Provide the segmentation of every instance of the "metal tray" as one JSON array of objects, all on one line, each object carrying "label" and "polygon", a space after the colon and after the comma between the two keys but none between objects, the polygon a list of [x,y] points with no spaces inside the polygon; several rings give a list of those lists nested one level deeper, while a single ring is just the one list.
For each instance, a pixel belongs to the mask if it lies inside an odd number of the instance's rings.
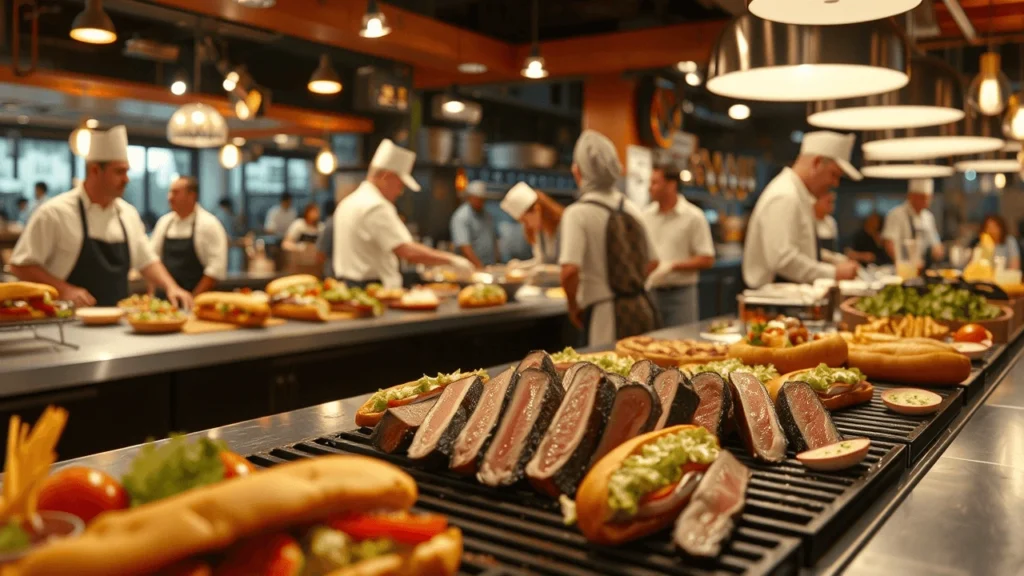
[{"label": "metal tray", "polygon": [[66,324],[79,321],[78,317],[72,316],[68,318],[47,318],[22,321],[8,321],[0,322],[0,332],[20,330],[25,328],[40,327]]}]

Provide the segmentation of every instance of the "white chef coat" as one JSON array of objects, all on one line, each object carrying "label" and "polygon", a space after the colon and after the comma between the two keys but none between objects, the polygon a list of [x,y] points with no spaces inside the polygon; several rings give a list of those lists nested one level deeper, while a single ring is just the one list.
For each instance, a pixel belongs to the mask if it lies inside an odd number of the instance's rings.
[{"label": "white chef coat", "polygon": [[324,231],[325,224],[320,222],[312,226],[308,224],[304,218],[299,218],[292,222],[289,226],[285,235],[285,239],[298,243],[301,236],[305,234],[319,237]]},{"label": "white chef coat", "polygon": [[941,242],[935,219],[931,211],[927,209],[922,210],[919,214],[915,214],[908,202],[904,202],[890,211],[885,218],[882,234],[883,239],[892,241],[896,249],[900,248],[905,240],[917,238],[919,255],[923,260],[930,247]]},{"label": "white chef coat", "polygon": [[[192,214],[183,219],[173,211],[161,217],[157,222],[151,235],[150,244],[155,254],[162,254],[165,238],[180,239],[192,237],[194,249],[200,262],[204,267],[204,275],[217,280],[226,279],[228,240],[226,232],[217,217],[196,204]],[[195,226],[193,236],[193,222]]]},{"label": "white chef coat", "polygon": [[288,229],[292,222],[297,219],[297,214],[294,208],[283,209],[279,204],[269,208],[266,216],[264,228],[268,232],[279,235],[283,235]]},{"label": "white chef coat", "polygon": [[[581,310],[597,303],[591,317],[589,340],[590,346],[615,342],[614,310],[612,305],[613,293],[608,283],[606,236],[609,213],[602,208],[584,203],[590,201],[595,201],[617,209],[624,196],[620,191],[609,193],[587,192],[564,211],[560,226],[560,264],[571,264],[579,267],[579,286],[576,298]],[[627,198],[622,209],[643,225],[643,213]],[[649,259],[656,260],[656,249],[646,233]]]},{"label": "white chef coat", "polygon": [[748,223],[742,263],[743,277],[747,287],[757,288],[774,281],[777,275],[782,280],[800,283],[811,283],[818,278],[835,278],[835,266],[818,260],[815,233],[814,205],[816,200],[796,173],[787,167],[769,183],[759,198]]},{"label": "white chef coat", "polygon": [[[656,259],[660,262],[682,262],[698,256],[715,256],[715,251],[710,226],[702,210],[680,195],[673,209],[665,213],[661,212],[659,204],[655,202],[644,208],[643,221],[656,250]],[[684,271],[673,271],[662,277],[653,285],[657,287],[676,287],[694,285],[699,281],[699,273],[696,269]]]},{"label": "white chef coat", "polygon": [[[131,269],[142,270],[160,259],[149,244],[144,225],[135,207],[119,197],[106,208],[91,202],[81,186],[54,197],[38,207],[19,238],[11,258],[11,264],[18,266],[40,266],[50,274],[65,281],[74,268],[82,248],[83,232],[78,204],[81,199],[86,214],[90,238],[109,243],[124,242],[127,233]],[[122,232],[121,221],[125,225]]]},{"label": "white chef coat", "polygon": [[334,247],[333,264],[336,277],[360,281],[378,279],[387,288],[397,288],[402,286],[402,279],[399,267],[399,260],[393,251],[399,246],[413,241],[411,234],[399,217],[395,206],[383,196],[376,186],[365,180],[357,189],[339,203],[334,214]]},{"label": "white chef coat", "polygon": [[[833,216],[827,214],[824,218],[816,220],[815,224],[817,237],[820,245],[837,246],[836,240],[838,239],[838,225]],[[845,255],[839,253],[827,248],[820,248],[820,254],[821,260],[828,263],[837,264],[847,259]]]}]

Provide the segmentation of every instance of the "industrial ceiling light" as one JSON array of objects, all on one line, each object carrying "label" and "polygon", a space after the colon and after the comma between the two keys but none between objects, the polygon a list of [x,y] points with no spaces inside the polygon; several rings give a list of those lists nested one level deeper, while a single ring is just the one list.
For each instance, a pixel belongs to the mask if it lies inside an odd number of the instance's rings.
[{"label": "industrial ceiling light", "polygon": [[442,104],[442,108],[445,113],[452,114],[460,114],[467,108],[465,103],[458,93],[456,87],[452,86],[446,93]]},{"label": "industrial ceiling light", "polygon": [[226,144],[221,149],[219,155],[219,160],[222,167],[229,170],[238,166],[241,159],[241,153],[238,147],[233,144]]},{"label": "industrial ceiling light", "polygon": [[962,84],[958,73],[944,61],[931,56],[913,56],[911,63],[912,72],[908,85],[897,91],[862,98],[816,102],[809,105],[808,122],[813,126],[835,130],[856,131],[935,126],[959,121],[964,118]]},{"label": "industrial ceiling light", "polygon": [[246,103],[244,99],[239,99],[235,101],[234,106],[235,113],[237,118],[244,121],[251,119],[252,113],[250,109]]},{"label": "industrial ceiling light", "polygon": [[222,84],[223,89],[227,92],[231,92],[235,90],[242,81],[245,71],[243,66],[238,66],[231,70],[226,74]]},{"label": "industrial ceiling light", "polygon": [[183,70],[179,70],[173,78],[170,87],[171,93],[177,96],[184,95],[188,89],[188,80],[187,76]]},{"label": "industrial ceiling light", "polygon": [[70,34],[71,38],[84,43],[97,44],[110,44],[117,40],[117,35],[112,21],[103,9],[101,0],[86,0],[85,9],[74,18]]},{"label": "industrial ceiling light", "polygon": [[749,107],[744,104],[738,103],[732,105],[728,110],[729,117],[735,120],[744,120],[750,117],[751,112]]},{"label": "industrial ceiling light", "polygon": [[994,185],[997,189],[1001,189],[1005,188],[1007,181],[1006,175],[1003,173],[998,173],[994,175],[993,180]]},{"label": "industrial ceiling light", "polygon": [[328,175],[333,174],[337,167],[337,159],[333,152],[327,147],[321,149],[317,156],[316,155],[315,164],[316,170],[323,175]]},{"label": "industrial ceiling light", "polygon": [[917,7],[923,0],[751,0],[748,7],[751,13],[766,20],[787,24],[816,25],[833,25],[848,24],[882,19],[904,13]]},{"label": "industrial ceiling light", "polygon": [[687,61],[681,61],[677,63],[676,67],[678,71],[684,74],[694,73],[699,70],[699,65],[694,61],[691,60]]},{"label": "industrial ceiling light", "polygon": [[905,38],[892,22],[885,20],[830,27],[786,25],[764,20],[750,14],[743,14],[730,22],[722,32],[713,48],[706,80],[708,90],[719,95],[738,99],[788,102],[826,100],[866,96],[900,89],[908,84],[909,57]]},{"label": "industrial ceiling light", "polygon": [[467,74],[482,74],[487,72],[488,68],[485,64],[474,62],[464,62],[459,64],[457,68],[460,73]]},{"label": "industrial ceiling light", "polygon": [[99,121],[94,118],[90,118],[86,120],[85,124],[88,129],[92,130],[96,129],[99,125]]},{"label": "industrial ceiling light", "polygon": [[86,157],[91,147],[91,141],[92,135],[91,131],[83,125],[74,130],[70,135],[69,140],[69,145],[73,154],[79,157]]},{"label": "industrial ceiling light", "polygon": [[546,78],[548,75],[545,65],[545,60],[540,54],[538,35],[538,5],[537,0],[533,0],[531,15],[531,28],[532,44],[530,54],[525,60],[521,71],[521,75],[530,79],[539,79]]},{"label": "industrial ceiling light", "polygon": [[863,137],[862,149],[867,160],[901,161],[917,161],[956,156],[991,153],[1004,148],[1005,142],[1001,136],[1001,119],[997,117],[989,117],[969,114],[963,121],[946,125],[911,129],[866,132]]},{"label": "industrial ceiling light", "polygon": [[391,33],[391,29],[387,23],[385,15],[379,10],[376,0],[368,0],[367,9],[363,17],[361,29],[359,35],[365,38],[381,38]]},{"label": "industrial ceiling light", "polygon": [[1022,169],[1021,163],[1016,158],[993,158],[986,158],[960,161],[955,164],[956,170],[963,172],[972,170],[978,173],[1016,173]]},{"label": "industrial ceiling light", "polygon": [[193,148],[209,148],[222,146],[228,141],[228,129],[226,121],[218,111],[210,106],[200,103],[190,103],[181,107],[172,115],[167,127],[167,137],[170,142],[178,146]]},{"label": "industrial ceiling light", "polygon": [[892,163],[888,164],[875,164],[862,166],[860,170],[865,177],[872,178],[905,180],[919,178],[944,178],[954,174],[955,170],[949,166],[924,163],[920,164],[912,163],[902,164]]},{"label": "industrial ceiling light", "polygon": [[313,93],[325,95],[331,95],[336,94],[342,91],[342,82],[337,72],[332,65],[330,59],[329,55],[325,53],[320,56],[319,64],[309,81],[307,86],[309,91]]},{"label": "industrial ceiling light", "polygon": [[968,90],[968,102],[972,109],[986,116],[993,116],[1000,115],[1006,108],[1011,91],[1009,81],[1006,76],[1001,70],[1001,57],[998,52],[990,51],[981,55],[979,63],[980,72],[972,81]]},{"label": "industrial ceiling light", "polygon": [[698,72],[695,71],[686,73],[684,77],[685,82],[690,86],[696,87],[701,85],[702,79]]},{"label": "industrial ceiling light", "polygon": [[1008,103],[1007,112],[1003,121],[1003,132],[1005,137],[1019,141],[1024,140],[1024,108],[1021,104],[1022,99],[1024,99],[1024,92],[1010,96]]}]

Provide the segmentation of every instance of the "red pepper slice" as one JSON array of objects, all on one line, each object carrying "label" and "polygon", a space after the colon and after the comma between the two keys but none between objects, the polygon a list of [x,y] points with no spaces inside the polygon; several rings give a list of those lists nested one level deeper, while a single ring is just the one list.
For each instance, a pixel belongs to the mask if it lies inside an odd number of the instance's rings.
[{"label": "red pepper slice", "polygon": [[31,316],[32,312],[31,308],[23,307],[11,307],[9,308],[0,308],[0,316],[10,316],[14,317]]},{"label": "red pepper slice", "polygon": [[328,524],[331,528],[341,531],[357,540],[377,538],[388,538],[398,543],[414,545],[428,541],[448,528],[447,517],[431,514],[418,514],[398,513],[396,514],[350,514],[333,519]]}]

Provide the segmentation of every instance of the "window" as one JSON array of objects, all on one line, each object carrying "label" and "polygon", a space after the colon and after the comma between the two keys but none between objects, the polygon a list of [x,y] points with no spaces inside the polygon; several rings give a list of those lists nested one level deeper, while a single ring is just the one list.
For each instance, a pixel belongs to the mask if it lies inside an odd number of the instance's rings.
[{"label": "window", "polygon": [[[55,195],[71,189],[71,157],[67,143],[62,141],[23,139],[19,144],[19,157],[17,161],[18,179],[22,193],[27,198],[34,198],[34,186],[36,182],[45,182],[48,186],[50,196]],[[7,170],[11,163],[10,153],[5,150],[3,161],[0,165],[0,177],[7,178]]]},{"label": "window", "polygon": [[258,161],[245,164],[243,168],[244,174],[246,220],[250,229],[263,229],[266,215],[270,208],[279,202],[279,197],[286,189],[285,173],[286,159],[281,157],[262,156]]},{"label": "window", "polygon": [[170,211],[167,196],[171,183],[180,176],[191,176],[191,152],[184,150],[174,150],[166,148],[149,147],[147,151],[148,210],[158,216],[162,215]]},{"label": "window", "polygon": [[311,167],[312,163],[308,160],[302,159],[289,159],[287,167],[288,187],[288,191],[294,195],[305,196],[309,194],[311,189]]}]

